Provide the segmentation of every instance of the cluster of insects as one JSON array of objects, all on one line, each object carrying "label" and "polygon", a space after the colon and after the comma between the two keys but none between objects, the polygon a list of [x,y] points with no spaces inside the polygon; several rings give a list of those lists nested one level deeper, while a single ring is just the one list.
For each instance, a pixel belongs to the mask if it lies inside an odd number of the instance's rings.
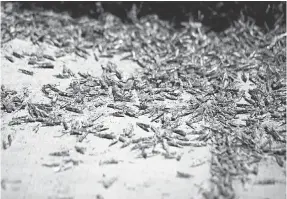
[{"label": "cluster of insects", "polygon": [[[34,43],[46,42],[60,49],[55,56],[47,55],[30,55],[28,64],[39,68],[54,69],[53,61],[70,53],[85,59],[92,55],[96,61],[102,58],[111,58],[118,54],[126,53],[121,60],[131,60],[141,67],[140,75],[125,78],[120,69],[114,62],[108,62],[102,69],[102,75],[98,77],[83,73],[74,74],[66,65],[57,78],[73,78],[70,85],[65,91],[52,84],[43,85],[42,93],[52,101],[46,104],[23,103],[23,100],[3,87],[1,91],[2,108],[11,113],[18,108],[27,109],[28,116],[14,119],[9,125],[17,125],[27,122],[39,122],[45,126],[63,125],[63,134],[77,135],[80,143],[90,134],[102,138],[111,140],[110,146],[120,143],[122,148],[131,146],[131,150],[139,150],[142,157],[147,158],[153,155],[161,154],[168,158],[180,160],[180,156],[172,151],[173,148],[212,146],[211,173],[214,190],[205,198],[234,198],[235,194],[232,184],[233,180],[240,180],[243,184],[249,181],[249,175],[258,173],[258,164],[265,155],[273,157],[280,167],[284,166],[286,158],[286,83],[286,41],[283,41],[284,35],[278,36],[276,41],[269,39],[279,34],[281,30],[265,34],[255,25],[240,19],[234,25],[219,35],[207,32],[203,27],[191,22],[183,29],[178,30],[169,24],[160,20],[157,16],[149,16],[139,19],[133,14],[133,24],[125,24],[113,15],[105,14],[101,21],[80,23],[70,19],[73,24],[72,34],[68,34],[68,27],[61,18],[55,24],[61,23],[63,29],[59,30],[48,24],[46,28],[56,36],[40,34],[30,36]],[[133,118],[136,122],[125,127],[120,133],[112,132],[101,121],[108,117]],[[86,123],[65,120],[71,115],[90,115]],[[21,59],[25,56],[13,51],[12,56],[6,56],[7,61],[14,62],[14,58]],[[134,133],[140,129],[153,135],[136,138]],[[191,178],[189,174],[178,172],[178,177]],[[110,113],[102,113],[98,111],[102,107],[109,109]],[[19,69],[23,73],[29,75],[35,74],[25,69]],[[150,121],[145,123],[139,119],[146,115]],[[46,19],[43,13],[32,17]],[[242,88],[241,84],[250,84],[248,88]],[[202,129],[197,129],[198,124]],[[159,145],[162,150],[157,150]]]}]

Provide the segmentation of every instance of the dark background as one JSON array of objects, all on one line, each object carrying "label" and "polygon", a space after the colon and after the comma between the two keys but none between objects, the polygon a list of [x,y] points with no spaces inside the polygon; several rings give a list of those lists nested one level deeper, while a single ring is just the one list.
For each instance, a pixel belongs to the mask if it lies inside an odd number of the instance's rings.
[{"label": "dark background", "polygon": [[[236,2],[232,1],[228,2],[182,2],[178,1],[174,2],[141,2],[137,1],[123,2],[101,2],[100,5],[96,2],[85,2],[81,1],[77,2],[65,2],[61,1],[55,2],[16,2],[17,8],[21,10],[26,9],[51,9],[57,12],[69,12],[74,17],[78,17],[86,15],[97,18],[103,10],[109,12],[121,18],[123,21],[128,22],[127,13],[135,3],[140,10],[138,14],[139,17],[151,14],[157,14],[161,19],[173,21],[176,26],[180,26],[180,22],[187,20],[192,16],[195,21],[200,21],[205,25],[216,31],[221,31],[230,26],[231,23],[239,17],[242,12],[246,16],[252,17],[256,22],[256,24],[264,28],[272,28],[276,20],[283,17],[282,23],[286,23],[286,1],[254,2]],[[204,15],[204,19],[199,19],[199,12]],[[3,1],[2,4],[6,4]]]}]

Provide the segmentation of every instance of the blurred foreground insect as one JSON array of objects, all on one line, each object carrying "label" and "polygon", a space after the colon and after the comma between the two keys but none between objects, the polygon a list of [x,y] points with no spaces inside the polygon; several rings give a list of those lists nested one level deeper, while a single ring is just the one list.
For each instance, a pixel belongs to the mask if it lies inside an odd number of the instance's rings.
[{"label": "blurred foreground insect", "polygon": [[51,63],[47,62],[45,63],[41,63],[37,65],[38,68],[49,69],[54,69],[54,65]]},{"label": "blurred foreground insect", "polygon": [[243,71],[242,70],[241,77],[242,80],[245,84],[247,81],[247,77],[245,72]]},{"label": "blurred foreground insect", "polygon": [[190,174],[186,173],[177,171],[177,177],[182,178],[189,178],[194,177]]},{"label": "blurred foreground insect", "polygon": [[14,51],[12,54],[13,56],[18,58],[21,59],[24,57],[24,56]]},{"label": "blurred foreground insect", "polygon": [[5,58],[11,62],[12,63],[14,63],[14,59],[10,56],[5,55]]},{"label": "blurred foreground insect", "polygon": [[144,123],[138,122],[136,122],[137,126],[138,126],[144,130],[148,132],[149,132],[150,125]]},{"label": "blurred foreground insect", "polygon": [[54,57],[50,55],[45,54],[44,53],[43,58],[48,59],[52,61],[55,61],[55,58]]},{"label": "blurred foreground insect", "polygon": [[18,71],[22,72],[24,74],[28,75],[33,76],[34,72],[22,69],[18,69]]}]

